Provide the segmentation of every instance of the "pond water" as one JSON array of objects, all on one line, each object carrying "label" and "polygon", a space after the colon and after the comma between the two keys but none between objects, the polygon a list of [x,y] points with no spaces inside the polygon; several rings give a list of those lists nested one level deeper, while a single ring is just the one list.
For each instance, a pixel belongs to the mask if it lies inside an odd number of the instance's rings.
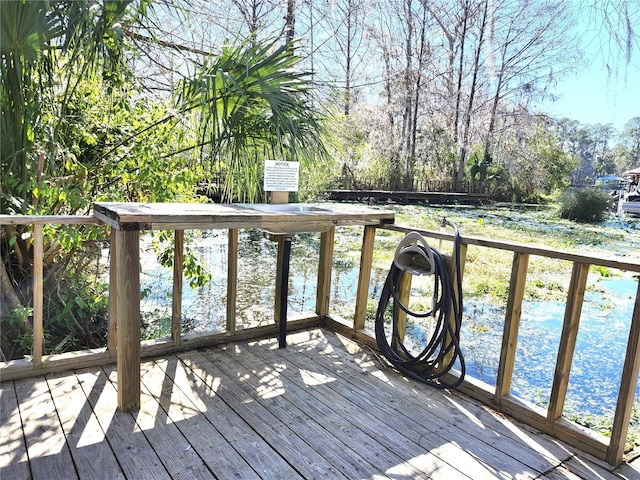
[{"label": "pond water", "polygon": [[[589,279],[564,411],[612,416],[614,409],[638,280],[623,272],[607,275],[591,272]],[[549,399],[564,313],[564,302],[548,298],[524,300],[512,392],[530,402],[545,406]],[[183,333],[224,331],[226,310],[227,231],[192,232],[194,237],[185,242],[196,260],[204,265],[211,279],[205,286],[191,288],[187,279],[183,280]],[[237,329],[273,323],[277,247],[262,232],[240,230],[238,278]],[[495,299],[465,291],[461,344],[467,363],[467,374],[495,386],[505,311],[504,305],[496,304]],[[141,307],[143,311],[144,339],[170,336],[171,298],[171,271],[159,264],[148,237],[143,244],[147,253],[143,253],[141,279],[144,295]],[[354,311],[361,238],[361,228],[340,228],[336,234],[331,291],[331,313],[351,319]],[[317,267],[319,256],[319,235],[298,234],[292,244],[289,290],[289,318],[312,313],[315,309]],[[388,261],[374,259],[367,326],[373,332],[373,315],[387,272]],[[428,331],[428,326],[409,320],[408,342],[418,346]],[[386,246],[393,250],[398,239],[392,237],[381,242],[376,238],[376,250]]]}]

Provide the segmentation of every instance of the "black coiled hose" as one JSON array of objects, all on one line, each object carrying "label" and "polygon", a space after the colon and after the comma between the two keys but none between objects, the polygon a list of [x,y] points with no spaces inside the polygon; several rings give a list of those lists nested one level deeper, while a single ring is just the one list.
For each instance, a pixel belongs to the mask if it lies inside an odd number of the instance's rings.
[{"label": "black coiled hose", "polygon": [[[462,299],[460,263],[460,236],[458,226],[444,219],[443,224],[453,227],[455,232],[454,247],[454,255],[457,281],[455,286],[442,256],[436,249],[419,245],[421,249],[430,248],[433,255],[435,266],[434,277],[433,310],[422,313],[413,312],[399,301],[397,290],[404,272],[393,262],[382,291],[376,315],[375,328],[377,344],[380,351],[398,370],[410,377],[438,388],[455,388],[462,383],[466,371],[464,358],[459,344],[462,316]],[[435,317],[435,325],[433,334],[420,354],[415,356],[404,345],[398,327],[399,310],[417,318]],[[384,327],[386,310],[391,299],[393,297],[391,343],[388,342]],[[448,383],[442,379],[453,367],[458,358],[460,365],[460,376],[454,382]]]}]

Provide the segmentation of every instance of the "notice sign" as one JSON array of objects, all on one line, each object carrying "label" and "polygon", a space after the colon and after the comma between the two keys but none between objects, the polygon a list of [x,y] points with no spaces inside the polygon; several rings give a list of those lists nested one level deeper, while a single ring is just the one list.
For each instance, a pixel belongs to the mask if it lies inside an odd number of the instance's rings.
[{"label": "notice sign", "polygon": [[264,170],[264,191],[276,191],[297,192],[299,183],[299,162],[282,161],[270,160],[266,160]]}]

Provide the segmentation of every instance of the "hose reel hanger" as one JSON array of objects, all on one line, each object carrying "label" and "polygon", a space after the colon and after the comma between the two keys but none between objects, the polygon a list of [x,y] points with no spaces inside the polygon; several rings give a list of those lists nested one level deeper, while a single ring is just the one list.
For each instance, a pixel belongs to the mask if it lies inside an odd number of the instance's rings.
[{"label": "hose reel hanger", "polygon": [[[390,363],[405,375],[438,388],[456,388],[464,380],[465,364],[459,341],[462,318],[462,300],[460,254],[460,236],[458,226],[444,219],[442,224],[454,228],[453,254],[450,271],[444,256],[429,245],[422,235],[416,232],[409,233],[398,244],[395,255],[382,291],[376,314],[375,324],[376,340],[380,351]],[[433,282],[431,288],[419,289],[431,293],[431,299],[424,302],[417,300],[417,305],[430,305],[430,310],[408,308],[410,296],[405,278],[407,274],[415,276],[432,276],[422,282]],[[457,377],[448,375],[455,366],[459,369]]]},{"label": "hose reel hanger", "polygon": [[435,271],[435,262],[433,252],[422,235],[416,232],[411,232],[404,237],[398,244],[394,257],[394,263],[396,267],[413,275],[432,275]]}]

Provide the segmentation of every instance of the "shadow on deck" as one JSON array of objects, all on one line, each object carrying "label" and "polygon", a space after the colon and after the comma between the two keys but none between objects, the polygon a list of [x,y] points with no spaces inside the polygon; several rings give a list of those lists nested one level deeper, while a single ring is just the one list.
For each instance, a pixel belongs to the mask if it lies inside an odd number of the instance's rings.
[{"label": "shadow on deck", "polygon": [[276,340],[245,342],[169,355],[142,363],[142,408],[133,414],[117,411],[116,377],[113,365],[2,383],[2,403],[0,431],[0,478],[50,479],[93,478],[282,479],[310,478],[327,479],[492,479],[496,478],[587,479],[640,478],[639,466],[623,465],[612,472],[611,467],[528,427],[519,424],[456,392],[440,391],[406,379],[382,365],[370,351],[334,333],[321,329],[289,335],[289,348],[277,349]]}]

